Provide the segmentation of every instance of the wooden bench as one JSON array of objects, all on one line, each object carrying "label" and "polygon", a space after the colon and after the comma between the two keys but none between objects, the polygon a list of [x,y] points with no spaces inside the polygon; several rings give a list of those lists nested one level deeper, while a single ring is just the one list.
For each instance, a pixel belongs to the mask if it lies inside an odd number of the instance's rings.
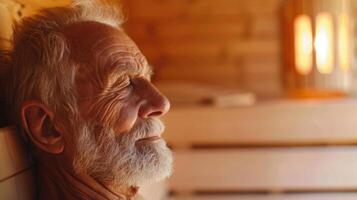
[{"label": "wooden bench", "polygon": [[34,175],[32,166],[33,166],[28,157],[28,153],[24,147],[21,140],[11,127],[1,128],[0,131],[0,199],[15,200],[29,200],[34,199],[35,195],[35,184],[33,175]]},{"label": "wooden bench", "polygon": [[175,168],[173,176],[169,179],[169,187],[172,193],[171,200],[234,200],[348,200],[357,199],[357,100],[337,100],[335,101],[277,101],[257,104],[253,106],[224,108],[206,107],[175,107],[165,118],[167,128],[164,135],[175,151]]}]

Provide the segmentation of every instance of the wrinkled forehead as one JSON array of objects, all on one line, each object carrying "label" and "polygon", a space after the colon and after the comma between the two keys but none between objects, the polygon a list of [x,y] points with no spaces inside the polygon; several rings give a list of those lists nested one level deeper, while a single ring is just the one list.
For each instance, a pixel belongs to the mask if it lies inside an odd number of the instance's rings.
[{"label": "wrinkled forehead", "polygon": [[109,71],[129,71],[132,73],[139,73],[145,75],[151,72],[146,60],[134,42],[121,30],[101,23],[89,21],[85,21],[72,24],[66,27],[63,32],[70,44],[71,54],[75,61],[86,64],[87,67],[92,68],[98,68],[94,71],[100,70]]}]

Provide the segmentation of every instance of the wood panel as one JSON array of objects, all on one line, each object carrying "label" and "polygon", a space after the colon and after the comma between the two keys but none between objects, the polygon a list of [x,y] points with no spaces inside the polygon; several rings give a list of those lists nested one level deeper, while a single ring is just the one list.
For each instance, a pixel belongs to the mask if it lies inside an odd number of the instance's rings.
[{"label": "wood panel", "polygon": [[262,76],[257,75],[255,76],[244,77],[244,88],[248,91],[253,91],[258,97],[267,98],[275,98],[281,96],[282,90],[281,82],[279,80],[276,75],[270,77],[266,75]]},{"label": "wood panel", "polygon": [[[241,58],[243,58],[243,67],[244,73],[249,74],[253,78],[257,76],[274,77],[274,80],[279,81],[280,74],[281,70],[279,66],[280,60],[278,57],[268,56],[269,55],[261,56],[256,56],[253,54],[251,54]],[[246,78],[250,78],[249,75],[248,77],[244,77]]]},{"label": "wood panel", "polygon": [[35,188],[35,184],[32,170],[28,170],[4,181],[0,182],[0,199],[5,200],[31,200],[35,199],[36,192]]},{"label": "wood panel", "polygon": [[225,38],[245,38],[270,39],[278,38],[279,29],[278,17],[275,13],[274,15],[258,15],[250,16],[244,15],[236,18],[221,16],[212,18],[200,19],[193,19],[189,20],[183,19],[175,19],[159,18],[154,20],[140,19],[129,19],[130,23],[127,29],[135,39],[135,41],[140,43],[154,41],[156,42],[185,41],[189,42],[196,41],[206,42],[210,40],[215,40]]},{"label": "wood panel", "polygon": [[273,149],[269,148],[255,149],[210,150],[178,151],[175,152],[175,172],[170,179],[170,188],[174,191],[178,192],[211,191],[270,191],[274,192],[283,191],[336,191],[357,190],[357,146],[352,147],[307,148],[289,148]]},{"label": "wood panel", "polygon": [[[195,74],[199,73],[203,76],[200,78],[200,82],[205,83],[209,83],[213,84],[220,83],[223,85],[228,84],[233,84],[239,82],[241,77],[241,73],[238,68],[234,65],[230,65],[220,66],[214,65],[210,66],[194,65],[196,66],[184,67],[185,66],[180,67],[182,71],[180,74],[177,74],[177,70],[178,66],[168,66],[164,68],[157,72],[157,75],[165,74],[161,80],[168,80],[177,79],[191,81],[189,80],[195,79]],[[223,76],[228,78],[225,80],[220,79]]]},{"label": "wood panel", "polygon": [[280,35],[279,12],[281,0],[230,0],[216,1],[212,0],[178,1],[170,0],[166,1],[156,0],[126,0],[125,3],[128,15],[128,21],[125,25],[126,30],[138,45],[153,66],[156,74],[155,80],[174,80],[178,81],[182,80],[236,87],[248,89],[260,96],[277,96],[281,94],[280,72],[280,62],[268,63],[260,74],[250,73],[262,65],[253,61],[268,57],[280,61]]},{"label": "wood panel", "polygon": [[19,172],[28,168],[32,165],[31,164],[28,158],[28,153],[25,149],[22,142],[21,138],[14,132],[13,128],[1,128],[0,131],[0,182],[14,175]]},{"label": "wood panel", "polygon": [[[243,19],[236,19],[228,18],[227,20],[223,19],[199,20],[193,20],[188,22],[185,20],[169,20],[165,19],[152,20],[154,21],[136,20],[137,21],[132,20],[130,25],[128,28],[131,36],[135,38],[135,41],[140,43],[145,42],[150,42],[154,40],[156,43],[159,39],[160,42],[181,41],[185,38],[185,41],[202,41],[213,40],[222,37],[243,37],[246,32],[247,21]],[[221,20],[225,22],[220,23]],[[211,28],[214,26],[216,28]]]},{"label": "wood panel", "polygon": [[277,13],[279,4],[282,1],[278,0],[248,0],[223,0],[219,2],[215,0],[208,0],[182,1],[170,0],[166,1],[158,0],[136,0],[134,1],[129,1],[131,10],[130,11],[134,13],[133,17],[138,18],[162,18],[160,17],[172,18],[192,16],[215,16],[228,15],[233,16],[238,14],[236,13],[246,13],[250,14],[267,13]]},{"label": "wood panel", "polygon": [[[208,57],[222,54],[232,55],[236,56],[243,55],[247,56],[249,55],[258,57],[260,55],[265,53],[269,55],[273,54],[279,51],[279,42],[276,40],[252,40],[226,39],[224,40],[222,39],[218,41],[212,41],[204,43],[197,42],[187,42],[183,41],[179,42],[172,42],[163,44],[159,44],[160,49],[159,51],[165,52],[165,55],[169,55],[182,56],[188,54],[194,56],[200,56],[204,55]],[[150,55],[154,54],[150,52],[148,47],[146,44],[142,43],[140,47]],[[158,52],[154,49],[150,50],[154,52]]]},{"label": "wood panel", "polygon": [[357,128],[356,124],[357,118],[357,105],[355,100],[315,101],[283,101],[260,103],[253,106],[245,107],[218,108],[212,107],[187,107],[173,108],[164,118],[167,127],[164,136],[172,146],[189,146],[193,144],[220,144],[227,145],[232,144],[273,145],[278,144],[291,145],[329,144],[357,144]]},{"label": "wood panel", "polygon": [[211,195],[213,196],[204,195],[196,196],[190,195],[175,197],[171,197],[170,200],[355,200],[357,197],[357,193],[322,193],[317,193],[315,194],[289,194],[283,195],[285,194],[265,195]]}]

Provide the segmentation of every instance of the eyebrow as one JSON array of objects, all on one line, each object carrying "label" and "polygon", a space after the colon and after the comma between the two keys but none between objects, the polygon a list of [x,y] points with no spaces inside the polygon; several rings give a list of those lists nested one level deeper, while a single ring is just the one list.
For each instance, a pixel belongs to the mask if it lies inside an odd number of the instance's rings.
[{"label": "eyebrow", "polygon": [[[112,62],[107,64],[110,68],[111,69],[109,73],[112,74],[116,74],[120,75],[124,74],[133,75],[131,76],[137,75],[146,77],[150,78],[153,74],[153,70],[151,65],[148,64],[146,60],[144,61],[138,60],[136,56],[121,57],[117,56],[120,57],[116,59]],[[142,59],[146,59],[143,56]]]},{"label": "eyebrow", "polygon": [[[139,49],[134,45],[125,45],[118,43],[119,44],[103,45],[107,42],[110,42],[113,38],[117,38],[119,36],[111,36],[100,39],[91,47],[99,51],[96,58],[98,59],[96,65],[101,68],[103,66],[108,67],[111,69],[109,73],[113,76],[118,75],[120,76],[124,74],[135,75],[140,75],[149,78],[153,75],[153,71],[151,66],[147,62],[146,58],[141,53]],[[113,51],[113,48],[117,49]]]}]

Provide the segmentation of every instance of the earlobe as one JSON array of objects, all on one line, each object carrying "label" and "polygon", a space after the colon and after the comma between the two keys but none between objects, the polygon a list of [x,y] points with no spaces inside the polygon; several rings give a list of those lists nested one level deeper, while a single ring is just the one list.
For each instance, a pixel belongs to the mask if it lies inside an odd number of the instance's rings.
[{"label": "earlobe", "polygon": [[53,111],[49,109],[49,108],[38,101],[26,101],[22,104],[21,111],[21,115],[22,125],[29,138],[34,145],[40,149],[46,152],[54,154],[58,154],[64,151],[64,145],[63,132],[57,129],[54,122],[54,115]]}]

